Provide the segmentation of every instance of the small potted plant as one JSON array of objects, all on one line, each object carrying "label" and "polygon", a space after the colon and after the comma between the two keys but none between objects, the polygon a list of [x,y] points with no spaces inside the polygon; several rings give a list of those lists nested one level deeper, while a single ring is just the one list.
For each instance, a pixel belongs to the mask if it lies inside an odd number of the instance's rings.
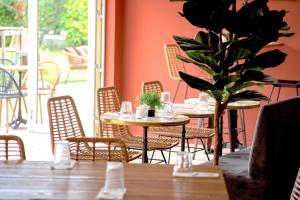
[{"label": "small potted plant", "polygon": [[160,97],[160,95],[156,92],[147,92],[139,96],[137,100],[139,104],[145,104],[149,106],[148,115],[148,117],[154,117],[155,115],[155,107],[160,108],[158,109],[162,108],[162,103]]}]

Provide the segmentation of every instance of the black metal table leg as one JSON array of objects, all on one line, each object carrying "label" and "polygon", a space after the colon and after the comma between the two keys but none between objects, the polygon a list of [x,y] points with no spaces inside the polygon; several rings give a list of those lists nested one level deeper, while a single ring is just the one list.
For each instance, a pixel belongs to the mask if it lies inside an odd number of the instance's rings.
[{"label": "black metal table leg", "polygon": [[229,110],[227,111],[228,119],[229,136],[230,142],[230,148],[231,152],[234,152],[235,150],[236,145],[239,144],[237,136],[237,110]]},{"label": "black metal table leg", "polygon": [[148,163],[148,159],[147,150],[148,149],[147,146],[147,133],[148,127],[143,127],[143,145],[142,158],[142,162],[144,163]]},{"label": "black metal table leg", "polygon": [[183,125],[182,130],[181,145],[181,151],[185,151],[185,133],[186,135],[185,125]]},{"label": "black metal table leg", "polygon": [[[21,99],[22,97],[20,96],[18,100],[19,102],[18,114],[17,118],[10,123],[10,125],[13,129],[17,129],[20,125],[21,123],[26,124],[27,122],[27,120],[23,119],[22,116]],[[19,75],[19,87],[21,91],[22,77],[22,73],[20,70]]]},{"label": "black metal table leg", "polygon": [[223,116],[221,116],[219,120],[219,144],[220,146],[219,151],[219,155],[222,156],[223,142]]}]

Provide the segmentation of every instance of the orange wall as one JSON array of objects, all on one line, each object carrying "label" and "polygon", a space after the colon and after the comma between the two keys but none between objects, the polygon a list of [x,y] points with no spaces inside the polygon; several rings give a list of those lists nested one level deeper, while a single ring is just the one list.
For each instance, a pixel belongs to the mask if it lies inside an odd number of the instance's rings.
[{"label": "orange wall", "polygon": [[[182,7],[183,2],[171,2],[167,0],[109,0],[107,3],[107,30],[106,34],[107,40],[106,47],[105,82],[106,86],[113,85],[118,86],[121,91],[122,100],[129,100],[135,102],[135,97],[141,93],[141,85],[143,81],[152,80],[160,80],[164,86],[164,90],[169,91],[174,94],[176,88],[177,82],[169,78],[163,47],[167,43],[174,43],[172,35],[181,35],[193,37],[198,30],[190,24],[178,14]],[[300,69],[298,65],[300,54],[300,34],[297,34],[291,38],[283,38],[284,46],[278,47],[289,54],[286,62],[281,66],[266,72],[280,79],[291,79],[300,80]],[[295,33],[300,33],[299,18],[300,20],[300,1],[291,1],[283,0],[281,1],[271,1],[271,7],[278,9],[285,9],[290,11],[286,18]],[[249,140],[252,140],[252,135],[256,120],[258,109],[246,111],[246,126]],[[195,66],[186,66],[187,71],[195,75],[206,75]],[[295,91],[290,89],[283,89],[281,95],[281,99],[290,97],[295,95]],[[177,100],[182,102],[185,87],[181,86]],[[270,91],[270,86],[266,86],[262,92],[268,95]],[[196,90],[188,92],[190,97],[198,95]]]}]

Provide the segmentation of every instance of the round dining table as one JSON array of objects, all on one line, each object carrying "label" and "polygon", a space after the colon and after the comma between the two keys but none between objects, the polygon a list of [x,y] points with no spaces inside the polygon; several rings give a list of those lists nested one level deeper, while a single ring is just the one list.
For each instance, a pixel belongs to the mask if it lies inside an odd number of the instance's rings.
[{"label": "round dining table", "polygon": [[108,123],[120,125],[136,126],[140,126],[143,127],[143,139],[142,158],[142,162],[144,163],[148,163],[147,147],[148,129],[150,127],[155,127],[174,126],[178,126],[182,125],[183,126],[182,133],[181,144],[184,143],[185,133],[186,133],[185,129],[185,125],[190,122],[190,118],[186,116],[181,115],[177,115],[172,118],[156,117],[136,118],[134,114],[129,117],[121,117],[120,113],[114,112],[116,113],[104,113],[104,114],[100,116],[100,121],[101,120]]}]

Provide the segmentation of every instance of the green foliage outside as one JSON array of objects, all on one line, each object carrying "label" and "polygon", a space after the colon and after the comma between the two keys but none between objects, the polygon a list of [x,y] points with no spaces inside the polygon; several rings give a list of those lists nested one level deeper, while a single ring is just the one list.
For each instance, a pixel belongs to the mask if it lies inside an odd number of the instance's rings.
[{"label": "green foliage outside", "polygon": [[160,97],[160,95],[156,92],[147,92],[142,95],[138,97],[138,100],[137,98],[139,104],[145,104],[149,106],[151,107],[149,108],[156,108],[154,107],[162,108],[162,103]]},{"label": "green foliage outside", "polygon": [[[66,38],[68,45],[73,46],[87,45],[88,35],[88,0],[80,0],[76,1],[68,0],[39,0],[39,20],[38,22],[39,24],[40,42],[42,42],[43,36],[46,34],[59,34],[64,30],[67,34]],[[28,0],[0,0],[0,26],[21,27],[19,26],[27,27],[27,8]],[[9,43],[9,38],[6,42]]]},{"label": "green foliage outside", "polygon": [[66,40],[67,40],[68,44],[76,46],[85,45],[87,44],[88,36],[88,0],[72,1],[74,0],[65,0],[65,11],[62,17],[62,22],[66,31],[67,31],[67,35]]},{"label": "green foliage outside", "polygon": [[63,14],[65,11],[64,4],[64,0],[39,0],[39,26],[40,38],[42,39],[44,35],[49,33],[56,34],[60,34],[60,32],[65,29],[64,28],[62,21],[61,23],[61,18]]}]

